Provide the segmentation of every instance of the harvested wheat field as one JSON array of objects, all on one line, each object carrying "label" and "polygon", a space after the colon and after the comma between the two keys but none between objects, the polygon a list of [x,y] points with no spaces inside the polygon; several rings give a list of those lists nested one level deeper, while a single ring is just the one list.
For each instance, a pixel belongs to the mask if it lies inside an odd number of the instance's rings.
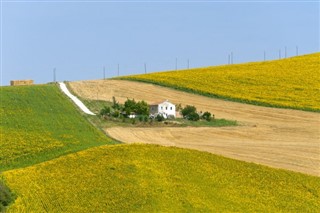
[{"label": "harvested wheat field", "polygon": [[113,138],[129,143],[137,142],[144,143],[151,143],[195,149],[209,152],[233,158],[267,165],[278,168],[282,168],[313,175],[320,176],[320,114],[318,113],[286,109],[271,108],[238,103],[205,97],[175,90],[150,84],[119,80],[97,80],[93,81],[87,81],[71,82],[69,85],[76,94],[83,98],[92,99],[107,100],[111,101],[114,95],[122,104],[127,98],[134,98],[137,100],[144,100],[150,103],[168,99],[175,104],[190,105],[194,105],[200,110],[213,112],[216,118],[223,118],[232,120],[236,120],[242,125],[237,127],[211,128],[122,128],[116,128],[106,129],[106,132]]}]

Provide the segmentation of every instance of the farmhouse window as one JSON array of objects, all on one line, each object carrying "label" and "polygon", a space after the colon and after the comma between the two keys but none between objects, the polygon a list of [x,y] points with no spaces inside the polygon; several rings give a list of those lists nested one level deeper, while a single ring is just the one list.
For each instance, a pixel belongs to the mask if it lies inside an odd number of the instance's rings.
[{"label": "farmhouse window", "polygon": [[170,110],[172,110],[172,107],[170,107]]},{"label": "farmhouse window", "polygon": [[163,109],[162,105],[161,107],[161,111]]},{"label": "farmhouse window", "polygon": [[169,107],[166,107],[166,111],[167,109]]}]

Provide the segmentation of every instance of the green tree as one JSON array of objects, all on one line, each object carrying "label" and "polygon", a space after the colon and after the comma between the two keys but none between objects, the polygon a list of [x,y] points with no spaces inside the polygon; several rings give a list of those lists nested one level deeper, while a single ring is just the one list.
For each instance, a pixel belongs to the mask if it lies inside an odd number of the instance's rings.
[{"label": "green tree", "polygon": [[143,115],[148,116],[149,114],[149,108],[148,104],[144,101],[139,101],[136,105],[136,113],[139,115]]},{"label": "green tree", "polygon": [[187,118],[189,114],[194,113],[196,113],[196,107],[194,106],[189,105],[185,106],[185,107],[181,109],[181,113],[184,118]]},{"label": "green tree", "polygon": [[102,116],[109,116],[111,111],[111,108],[108,106],[104,106],[100,111],[99,115],[100,114]]},{"label": "green tree", "polygon": [[211,121],[212,119],[211,113],[207,111],[203,113],[201,117],[201,119],[208,120],[206,121]]},{"label": "green tree", "polygon": [[130,115],[132,113],[136,113],[136,101],[134,99],[130,100],[132,99],[127,99],[125,103],[124,104],[124,113],[125,111],[126,115]]},{"label": "green tree", "polygon": [[120,106],[119,102],[117,102],[115,97],[114,96],[112,97],[113,103],[112,108],[115,110],[121,110],[121,104]]},{"label": "green tree", "polygon": [[194,121],[198,121],[200,118],[199,114],[196,112],[192,112],[190,113],[185,117],[189,120]]}]

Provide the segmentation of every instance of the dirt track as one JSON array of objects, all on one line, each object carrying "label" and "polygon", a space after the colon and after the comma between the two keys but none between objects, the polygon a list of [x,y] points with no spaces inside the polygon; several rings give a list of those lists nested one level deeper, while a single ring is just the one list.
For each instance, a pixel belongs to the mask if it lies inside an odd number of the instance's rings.
[{"label": "dirt track", "polygon": [[198,110],[213,112],[217,118],[224,118],[238,121],[243,125],[238,127],[214,128],[117,128],[106,129],[106,132],[115,138],[128,143],[136,142],[169,145],[200,150],[218,154],[233,158],[267,165],[278,168],[283,168],[314,175],[320,176],[320,114],[316,113],[293,110],[261,107],[220,100],[187,93],[149,84],[125,81],[111,80],[99,80],[95,81],[88,81],[74,82],[70,83],[71,88],[80,96],[91,99],[111,100],[114,95],[120,102],[124,102],[128,97],[138,100],[144,100],[150,103],[167,99],[176,104],[180,103],[183,105],[189,104],[197,106]]}]

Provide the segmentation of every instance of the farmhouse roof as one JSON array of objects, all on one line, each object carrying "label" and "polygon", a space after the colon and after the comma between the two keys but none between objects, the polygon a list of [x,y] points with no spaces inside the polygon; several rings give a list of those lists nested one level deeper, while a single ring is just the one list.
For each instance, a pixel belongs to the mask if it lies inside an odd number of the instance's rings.
[{"label": "farmhouse roof", "polygon": [[153,106],[161,104],[165,102],[167,102],[172,103],[168,100],[165,100],[161,101],[150,104],[150,106]]}]

